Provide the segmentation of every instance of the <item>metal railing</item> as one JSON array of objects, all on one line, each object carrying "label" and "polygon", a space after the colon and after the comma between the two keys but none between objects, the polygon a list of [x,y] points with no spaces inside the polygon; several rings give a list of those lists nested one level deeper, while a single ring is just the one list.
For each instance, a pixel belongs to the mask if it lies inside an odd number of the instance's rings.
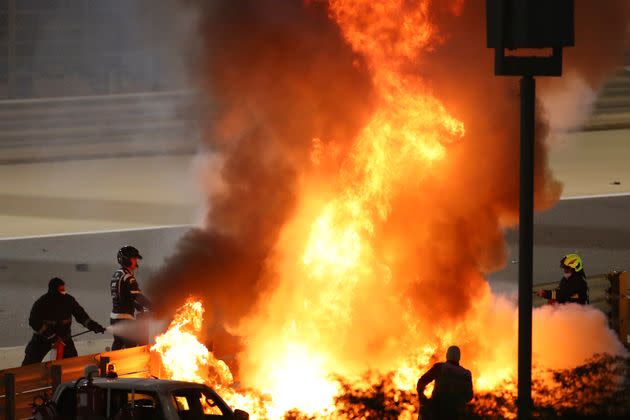
[{"label": "metal railing", "polygon": [[[610,286],[607,278],[607,274],[597,274],[586,277],[586,280],[589,287],[589,303],[599,309],[604,309],[606,306],[606,289]],[[533,290],[535,291],[556,289],[558,287],[559,281],[555,281],[555,282],[541,283],[534,285]],[[534,307],[541,306],[547,303],[546,299],[535,297],[534,300]]]},{"label": "metal railing", "polygon": [[[628,335],[628,324],[630,320],[630,313],[628,310],[628,305],[630,297],[630,289],[627,284],[627,272],[616,272],[614,273],[596,274],[586,278],[589,289],[589,305],[601,310],[608,318],[609,326],[616,331],[621,342],[626,346],[630,346],[630,338]],[[534,292],[542,290],[550,290],[558,287],[558,282],[537,284],[533,288]],[[547,300],[534,295],[533,306],[538,307],[545,305]],[[616,301],[616,308],[613,312],[608,299],[610,298]],[[617,286],[613,288],[611,282],[615,277]]]},{"label": "metal railing", "polygon": [[150,353],[147,346],[143,346],[122,350],[95,354],[30,365],[11,369],[0,370],[0,419],[13,420],[18,419],[31,418],[32,405],[35,398],[40,397],[46,399],[51,396],[58,385],[65,382],[75,380],[83,376],[84,368],[89,365],[97,365],[103,375],[106,371],[108,364],[115,364],[118,376],[147,378],[151,376],[152,371],[156,371],[160,368],[155,367],[158,362]]},{"label": "metal railing", "polygon": [[599,94],[598,98],[595,102],[592,115],[582,128],[585,131],[590,131],[616,129],[625,129],[630,128],[630,66],[626,66],[617,76],[613,78],[607,83]]},{"label": "metal railing", "polygon": [[199,141],[200,108],[193,93],[189,91],[173,91],[157,93],[128,94],[62,98],[26,99],[0,101],[0,164],[6,164],[74,158],[86,158],[164,154],[190,154],[194,152]]}]

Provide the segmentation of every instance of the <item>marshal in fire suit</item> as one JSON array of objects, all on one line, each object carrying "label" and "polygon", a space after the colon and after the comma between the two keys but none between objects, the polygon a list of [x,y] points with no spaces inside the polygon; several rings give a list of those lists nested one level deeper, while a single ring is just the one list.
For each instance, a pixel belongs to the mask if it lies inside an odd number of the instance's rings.
[{"label": "marshal in fire suit", "polygon": [[137,326],[135,314],[136,310],[141,311],[150,309],[151,303],[142,293],[135,277],[135,271],[138,266],[138,260],[142,258],[138,250],[131,246],[125,246],[118,251],[117,259],[121,267],[114,272],[110,285],[113,306],[111,316],[111,326],[117,325],[125,330],[126,334],[120,335],[116,333],[117,329],[114,329],[114,341],[112,346],[112,350],[116,350],[133,347],[139,345],[138,341],[132,336],[137,335]]},{"label": "marshal in fire suit", "polygon": [[72,316],[81,324],[90,330],[97,333],[104,333],[105,329],[98,323],[92,320],[86,312],[79,304],[74,297],[65,293],[65,282],[59,278],[54,278],[49,281],[48,292],[39,298],[33,305],[30,313],[29,324],[35,332],[25,350],[25,357],[21,365],[26,365],[41,362],[52,346],[58,340],[62,340],[65,344],[63,358],[74,357],[78,355],[71,335]]},{"label": "marshal in fire suit", "polygon": [[[473,395],[472,376],[470,371],[459,365],[460,349],[454,345],[447,349],[447,361],[434,364],[418,381],[417,390],[421,403],[419,419],[427,419],[448,420],[461,418],[463,409],[466,403],[472,399]],[[434,380],[434,388],[430,400],[424,396],[424,391],[427,385]]]},{"label": "marshal in fire suit", "polygon": [[589,303],[588,286],[581,258],[576,254],[568,254],[561,259],[560,266],[563,271],[563,277],[560,282],[558,288],[551,290],[542,290],[535,293],[539,296],[549,300],[550,302],[587,304]]}]

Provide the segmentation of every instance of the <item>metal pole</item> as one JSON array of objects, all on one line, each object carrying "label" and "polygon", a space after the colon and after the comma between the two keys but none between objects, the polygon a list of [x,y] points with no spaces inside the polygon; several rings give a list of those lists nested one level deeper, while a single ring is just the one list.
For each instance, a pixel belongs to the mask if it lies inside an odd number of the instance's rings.
[{"label": "metal pole", "polygon": [[101,356],[99,362],[100,375],[101,377],[105,377],[107,373],[107,367],[110,361],[110,357],[106,356]]},{"label": "metal pole", "polygon": [[50,369],[51,380],[51,384],[53,392],[54,392],[61,383],[62,381],[62,367],[59,365],[52,365]]},{"label": "metal pole", "polygon": [[16,416],[16,401],[15,378],[15,374],[11,373],[6,373],[4,376],[5,398],[5,420],[15,420]]},{"label": "metal pole", "polygon": [[520,208],[519,231],[519,312],[518,365],[518,420],[527,420],[531,418],[532,412],[531,387],[532,383],[531,375],[532,361],[532,316],[533,264],[533,212],[534,190],[534,149],[535,79],[529,75],[522,77],[520,84],[521,110],[520,119],[521,130],[520,147]]}]

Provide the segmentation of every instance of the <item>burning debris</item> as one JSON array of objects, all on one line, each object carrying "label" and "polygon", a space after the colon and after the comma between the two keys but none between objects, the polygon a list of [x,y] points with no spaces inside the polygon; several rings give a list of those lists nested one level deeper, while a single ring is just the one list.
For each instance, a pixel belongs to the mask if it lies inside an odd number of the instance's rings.
[{"label": "burning debris", "polygon": [[[289,390],[268,390],[266,394],[256,389],[242,389],[235,383],[229,367],[213,355],[198,338],[202,333],[203,315],[204,310],[201,301],[190,298],[177,312],[167,331],[156,338],[156,343],[150,350],[159,355],[162,368],[161,376],[171,379],[204,383],[216,389],[230,405],[246,408],[253,419],[278,418],[301,420],[324,418],[363,418],[408,419],[415,418],[418,407],[416,394],[405,385],[414,378],[404,378],[403,370],[385,373],[378,371],[364,373],[359,377],[352,379],[331,374],[322,380],[323,389],[311,388],[311,401],[304,403],[301,396]],[[533,386],[535,410],[539,418],[561,418],[568,416],[575,418],[623,418],[630,410],[630,357],[596,354],[578,366],[565,370],[561,366],[554,369],[536,367]],[[490,385],[479,377],[475,399],[466,407],[466,418],[515,418],[516,406],[516,386],[510,367],[507,376],[497,376]],[[301,375],[295,375],[293,383],[299,392],[303,392]],[[311,363],[310,359],[288,358],[287,363],[298,362]],[[292,367],[301,374],[304,368],[297,363]],[[332,400],[322,404],[319,394]],[[426,349],[428,357],[434,352],[430,349]],[[293,404],[298,408],[286,409]],[[282,399],[273,397],[282,394]],[[596,330],[605,330],[600,326]]]},{"label": "burning debris", "polygon": [[[366,370],[385,375],[400,395],[413,391],[417,378],[451,343],[461,346],[465,364],[472,369],[476,392],[508,391],[515,374],[515,306],[505,298],[493,296],[483,275],[506,264],[502,230],[515,222],[517,211],[517,97],[510,82],[492,77],[492,53],[484,49],[484,9],[471,1],[336,0],[324,1],[218,0],[201,4],[201,31],[205,44],[204,87],[217,106],[208,119],[208,145],[218,158],[221,183],[209,182],[207,226],[183,239],[179,252],[152,282],[157,305],[173,310],[191,293],[202,298],[213,315],[205,332],[223,328],[243,340],[237,353],[238,369],[231,374],[201,343],[200,304],[187,302],[154,348],[174,370],[170,372],[231,391],[233,373],[247,393],[232,393],[234,399],[248,399],[259,417],[280,418],[288,412],[324,417],[335,411],[348,382],[354,391],[372,386],[363,376]],[[558,367],[556,355],[545,334],[560,335],[535,327],[553,318],[560,323],[587,322],[600,339],[596,342],[583,334],[566,334],[562,368],[573,368],[598,351],[622,355],[625,351],[593,308],[577,313],[568,307],[535,314],[534,363],[543,368]],[[537,131],[536,207],[550,207],[560,195],[560,185],[552,178],[545,156],[546,123],[539,115]],[[595,54],[597,50],[581,51],[579,35],[575,55],[567,65],[580,75],[580,54]],[[612,1],[605,11],[630,16],[626,2]],[[578,22],[589,4],[577,1]],[[196,366],[178,365],[180,356]],[[205,373],[209,366],[216,373],[213,380]]]},{"label": "burning debris", "polygon": [[[541,372],[547,379],[535,378],[533,383],[534,411],[535,417],[541,419],[572,418],[576,419],[625,418],[630,410],[630,358],[596,355],[573,369],[564,369]],[[413,418],[417,409],[417,398],[412,392],[400,390],[396,385],[391,374],[372,378],[366,377],[364,383],[372,384],[367,388],[342,380],[342,391],[336,399],[337,411],[342,418],[379,418],[388,419]],[[468,419],[492,419],[515,418],[516,406],[516,383],[507,382],[491,392],[479,392],[466,408],[464,417]]]},{"label": "burning debris", "polygon": [[233,378],[227,365],[222,361],[215,359],[212,354],[200,341],[199,337],[202,331],[204,309],[200,301],[190,298],[177,312],[167,331],[157,337],[150,351],[157,352],[161,357],[162,365],[165,370],[165,376],[174,380],[187,381],[201,383],[211,383],[218,388],[229,386],[233,383]]}]

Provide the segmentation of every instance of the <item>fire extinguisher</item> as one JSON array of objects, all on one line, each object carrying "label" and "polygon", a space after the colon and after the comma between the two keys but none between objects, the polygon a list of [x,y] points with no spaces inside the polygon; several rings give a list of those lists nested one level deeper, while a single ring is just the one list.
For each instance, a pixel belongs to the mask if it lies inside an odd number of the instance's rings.
[{"label": "fire extinguisher", "polygon": [[106,419],[106,390],[94,385],[92,375],[93,377],[94,372],[89,372],[86,377],[79,378],[74,385],[76,396],[76,419],[80,420],[97,419]]},{"label": "fire extinguisher", "polygon": [[53,353],[51,359],[54,360],[59,360],[63,359],[65,347],[65,343],[60,339],[58,338],[53,345],[52,349]]},{"label": "fire extinguisher", "polygon": [[[52,346],[51,360],[60,360],[64,358],[65,342],[61,338],[57,337],[57,339]],[[71,335],[70,339],[80,336],[92,331],[87,330],[77,334]]]}]

